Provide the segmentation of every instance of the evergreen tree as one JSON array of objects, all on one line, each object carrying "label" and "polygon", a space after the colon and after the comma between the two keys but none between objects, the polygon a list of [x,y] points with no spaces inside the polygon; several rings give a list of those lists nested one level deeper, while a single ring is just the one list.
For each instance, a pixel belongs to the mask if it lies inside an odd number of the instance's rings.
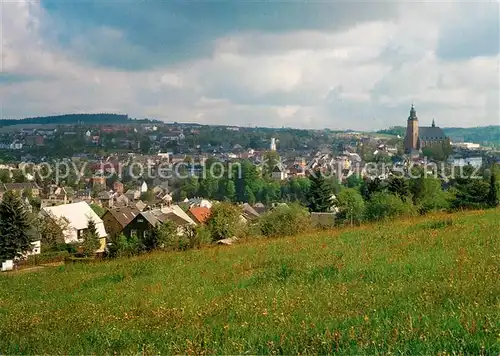
[{"label": "evergreen tree", "polygon": [[389,192],[400,197],[403,201],[404,200],[410,195],[410,188],[408,182],[405,178],[401,177],[392,177],[389,181],[388,188]]},{"label": "evergreen tree", "polygon": [[310,187],[307,198],[308,202],[308,207],[311,212],[328,212],[333,204],[333,197],[332,186],[327,182],[319,170],[308,176],[311,182]]},{"label": "evergreen tree", "polygon": [[494,170],[492,166],[490,177],[490,183],[488,197],[488,203],[491,207],[495,207],[497,206],[499,202],[498,201],[497,188],[496,175]]},{"label": "evergreen tree", "polygon": [[236,188],[234,183],[232,180],[228,180],[225,186],[225,197],[230,201],[234,201],[236,196]]},{"label": "evergreen tree", "polygon": [[88,257],[93,256],[95,252],[100,246],[100,240],[95,222],[91,217],[88,221],[88,226],[85,232],[84,237],[84,241],[82,246],[84,255]]},{"label": "evergreen tree", "polygon": [[21,257],[27,252],[31,251],[32,247],[31,243],[31,239],[28,233],[30,226],[27,215],[27,213],[22,202],[18,196],[11,192],[7,192],[3,197],[3,199],[0,205],[0,261],[9,259],[13,259],[17,257]]}]

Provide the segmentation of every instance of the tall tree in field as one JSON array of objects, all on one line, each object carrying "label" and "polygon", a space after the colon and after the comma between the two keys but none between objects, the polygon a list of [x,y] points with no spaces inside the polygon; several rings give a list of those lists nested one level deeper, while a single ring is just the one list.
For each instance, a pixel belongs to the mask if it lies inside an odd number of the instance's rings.
[{"label": "tall tree in field", "polygon": [[311,182],[307,197],[308,207],[311,212],[328,212],[333,204],[333,194],[331,185],[324,177],[320,171],[314,171],[309,177]]},{"label": "tall tree in field", "polygon": [[20,257],[32,250],[31,239],[28,233],[30,226],[27,215],[27,213],[22,202],[18,196],[11,192],[7,192],[3,197],[3,201],[0,204],[0,261]]}]

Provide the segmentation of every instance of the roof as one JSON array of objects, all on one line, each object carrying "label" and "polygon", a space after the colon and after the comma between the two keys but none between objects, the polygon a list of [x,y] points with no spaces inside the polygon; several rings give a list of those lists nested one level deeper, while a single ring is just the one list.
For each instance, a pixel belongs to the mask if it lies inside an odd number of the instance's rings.
[{"label": "roof", "polygon": [[103,191],[98,194],[98,199],[103,199],[101,200],[110,199],[112,198],[112,195],[107,191]]},{"label": "roof", "polygon": [[175,213],[171,212],[163,215],[164,219],[163,222],[167,220],[173,221],[176,225],[180,226],[187,225],[190,223],[177,215]]},{"label": "roof", "polygon": [[189,224],[196,225],[196,223],[180,206],[176,205],[170,205],[172,206],[162,208],[161,211],[165,213],[168,213],[172,212],[174,213],[181,218],[189,223]]},{"label": "roof", "polygon": [[200,223],[205,223],[208,219],[210,215],[211,211],[209,208],[205,207],[192,207],[187,211]]},{"label": "roof", "polygon": [[419,138],[422,140],[435,140],[444,139],[447,137],[446,136],[441,128],[437,127],[419,127]]},{"label": "roof", "polygon": [[89,218],[95,222],[99,237],[105,237],[107,236],[102,219],[95,213],[88,203],[84,202],[77,202],[79,203],[66,204],[55,206],[42,208],[42,211],[57,218],[65,217],[69,223],[70,227],[78,230],[87,229]]},{"label": "roof", "polygon": [[250,219],[259,217],[259,212],[247,203],[244,203],[242,207],[244,216],[250,218]]},{"label": "roof", "polygon": [[145,211],[140,213],[140,215],[144,217],[152,226],[156,226],[157,224],[163,222],[158,218],[159,217],[152,212],[154,211]]},{"label": "roof", "polygon": [[118,208],[110,209],[108,211],[119,223],[122,227],[124,227],[130,223],[140,212],[138,209],[130,207],[122,207]]}]

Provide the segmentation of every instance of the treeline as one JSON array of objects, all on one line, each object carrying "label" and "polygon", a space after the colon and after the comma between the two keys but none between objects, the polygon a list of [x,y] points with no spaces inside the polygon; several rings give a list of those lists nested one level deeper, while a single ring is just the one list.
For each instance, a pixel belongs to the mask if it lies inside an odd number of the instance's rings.
[{"label": "treeline", "polygon": [[69,114],[52,116],[36,117],[15,120],[15,119],[0,120],[0,126],[6,126],[22,124],[57,125],[94,124],[119,124],[142,123],[157,122],[159,121],[146,119],[140,120],[131,119],[125,114],[98,113],[94,114]]},{"label": "treeline", "polygon": [[500,146],[500,125],[493,125],[489,126],[482,127],[462,128],[444,128],[443,130],[446,135],[450,137],[452,141],[454,140],[461,139],[465,142],[470,142],[479,143],[483,145],[490,146],[488,145]]},{"label": "treeline", "polygon": [[[232,166],[231,173],[228,165],[218,167],[208,160],[204,166],[204,172],[199,173],[200,177],[193,176],[176,181],[174,200],[181,201],[186,198],[201,197],[222,201],[237,202],[245,202],[251,204],[258,202],[265,204],[276,202],[306,202],[306,196],[310,183],[307,178],[295,178],[284,181],[273,180],[271,176],[276,158],[273,153],[269,153],[266,159],[267,163],[257,166],[246,159],[242,161],[240,167]],[[335,186],[335,180],[331,179],[331,185]],[[210,167],[217,167],[216,169],[210,169]]]}]

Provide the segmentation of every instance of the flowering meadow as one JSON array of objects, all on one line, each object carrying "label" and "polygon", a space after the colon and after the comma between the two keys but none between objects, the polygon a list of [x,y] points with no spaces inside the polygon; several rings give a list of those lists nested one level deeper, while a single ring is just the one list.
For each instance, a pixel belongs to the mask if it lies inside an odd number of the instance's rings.
[{"label": "flowering meadow", "polygon": [[432,354],[500,354],[500,209],[449,214],[443,213],[364,225],[360,227],[324,230],[292,237],[247,240],[232,246],[222,246],[184,252],[157,252],[128,259],[47,267],[36,270],[0,274],[0,354],[159,354],[324,354],[337,352],[354,354],[377,353]]}]

